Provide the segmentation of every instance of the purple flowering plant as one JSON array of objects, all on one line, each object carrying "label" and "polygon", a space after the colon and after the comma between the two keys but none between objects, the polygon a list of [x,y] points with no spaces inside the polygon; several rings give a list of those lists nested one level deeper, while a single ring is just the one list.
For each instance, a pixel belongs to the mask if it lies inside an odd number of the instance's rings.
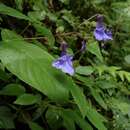
[{"label": "purple flowering plant", "polygon": [[[130,130],[130,48],[130,21],[129,10],[130,0],[76,0],[18,0],[1,0],[0,5],[0,78],[1,85],[0,90],[0,128],[4,130],[10,129],[15,130],[38,130],[36,129],[44,130]],[[110,30],[105,21],[107,17],[108,23],[113,26]],[[56,59],[52,58],[57,54],[59,54]],[[58,44],[61,47],[57,48]]]},{"label": "purple flowering plant", "polygon": [[56,60],[52,63],[52,66],[56,68],[61,70],[63,72],[68,74],[72,76],[73,74],[74,76],[74,70],[72,60],[73,58],[74,57],[68,54],[67,53],[67,43],[63,42],[61,45],[61,56]]},{"label": "purple flowering plant", "polygon": [[106,28],[103,21],[103,16],[102,15],[98,15],[97,18],[96,29],[95,27],[94,33],[95,39],[99,41],[105,41],[112,40],[112,32],[110,30],[106,29]]},{"label": "purple flowering plant", "polygon": [[[73,56],[68,54],[67,51],[68,46],[66,42],[62,42],[61,47],[61,53],[60,57],[53,62],[52,65],[54,67],[57,69],[60,69],[61,71],[70,75],[73,76],[75,71],[74,72],[73,61]],[[80,52],[84,53],[86,49],[86,41],[84,40],[83,39],[81,49],[75,53],[75,54],[79,52]],[[81,58],[83,55],[82,53]],[[80,57],[79,61],[81,59]]]}]

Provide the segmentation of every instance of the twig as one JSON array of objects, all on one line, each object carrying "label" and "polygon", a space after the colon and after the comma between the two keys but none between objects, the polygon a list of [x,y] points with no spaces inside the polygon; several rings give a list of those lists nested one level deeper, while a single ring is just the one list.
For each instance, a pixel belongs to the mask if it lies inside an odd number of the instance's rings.
[{"label": "twig", "polygon": [[[47,37],[33,37],[31,38],[23,38],[23,40],[30,40],[39,39],[43,39],[44,38],[45,39]],[[10,40],[5,40],[8,41],[15,41],[13,40],[19,41],[19,39],[12,39]]]},{"label": "twig", "polygon": [[83,22],[80,24],[79,24],[78,28],[79,27],[87,21],[88,21],[96,17],[97,17],[98,14],[96,14],[87,19]]},{"label": "twig", "polygon": [[24,28],[20,34],[21,35],[27,30],[30,25],[30,23],[28,23],[28,25]]}]

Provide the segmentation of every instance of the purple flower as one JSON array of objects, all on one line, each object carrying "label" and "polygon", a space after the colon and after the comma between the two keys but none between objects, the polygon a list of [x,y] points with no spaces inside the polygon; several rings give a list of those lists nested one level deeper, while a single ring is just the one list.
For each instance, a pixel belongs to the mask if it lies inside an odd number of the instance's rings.
[{"label": "purple flower", "polygon": [[66,53],[67,45],[66,43],[66,45],[64,44],[61,45],[62,52],[61,53],[61,57],[60,57],[52,63],[52,66],[58,69],[62,70],[62,72],[67,73],[70,75],[74,75],[74,70],[72,61],[73,57],[74,56],[71,56]]},{"label": "purple flower", "polygon": [[74,75],[74,70],[72,62],[73,57],[67,54],[63,56],[57,59],[57,60],[52,63],[52,66],[58,69],[60,69],[65,73],[67,73],[71,75]]},{"label": "purple flower", "polygon": [[97,21],[96,28],[94,31],[94,35],[96,39],[96,40],[101,41],[105,41],[112,40],[112,34],[110,30],[106,30],[106,29],[103,22],[103,16],[102,15],[98,15],[97,17]]}]

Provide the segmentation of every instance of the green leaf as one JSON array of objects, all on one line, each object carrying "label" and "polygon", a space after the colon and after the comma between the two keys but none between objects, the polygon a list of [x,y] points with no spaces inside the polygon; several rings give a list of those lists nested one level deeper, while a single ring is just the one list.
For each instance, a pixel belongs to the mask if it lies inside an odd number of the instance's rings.
[{"label": "green leaf", "polygon": [[101,66],[95,66],[95,70],[96,68],[99,74],[99,76],[103,75],[101,74],[105,72],[103,71],[108,70],[105,68],[108,68],[104,65],[99,65]]},{"label": "green leaf", "polygon": [[89,77],[78,76],[76,77],[84,83],[85,86],[86,84],[87,88],[88,86],[91,91],[91,93],[94,98],[99,104],[100,105],[105,109],[107,109],[107,105],[105,103],[103,99],[95,87],[94,89],[93,86],[95,86],[95,83],[93,83],[92,79],[87,78]]},{"label": "green leaf", "polygon": [[46,11],[44,10],[42,11],[32,11],[28,12],[28,15],[30,18],[31,19],[34,21],[40,20],[38,21],[40,21],[45,19],[46,15]]},{"label": "green leaf", "polygon": [[102,81],[97,81],[96,84],[97,85],[102,89],[112,89],[117,87],[117,86],[116,82],[107,80],[100,80]]},{"label": "green leaf", "polygon": [[130,63],[130,55],[126,55],[128,56],[125,56],[125,60],[129,65]]},{"label": "green leaf", "polygon": [[130,72],[128,72],[124,71],[124,75],[126,79],[130,82]]},{"label": "green leaf", "polygon": [[9,108],[4,106],[0,106],[0,128],[3,129],[15,129],[15,126],[13,120],[13,114],[12,114],[10,109]]},{"label": "green leaf", "polygon": [[95,43],[88,43],[87,46],[87,50],[91,53],[95,55],[96,55],[97,58],[102,62],[103,62],[103,58],[101,53],[100,50],[99,46],[97,42],[93,42]]},{"label": "green leaf", "polygon": [[71,93],[74,99],[80,110],[83,117],[87,116],[87,117],[89,120],[97,129],[102,130],[107,130],[103,123],[103,121],[106,121],[96,110],[91,107],[91,106],[87,101],[85,96],[81,90],[77,85],[71,85],[73,86],[69,86]]},{"label": "green leaf", "polygon": [[59,110],[54,107],[49,107],[47,111],[45,116],[50,128],[56,130],[58,130],[58,127],[59,129],[62,125],[63,124],[58,122],[62,122],[62,121],[59,114]]},{"label": "green leaf", "polygon": [[76,73],[83,75],[89,75],[93,73],[94,72],[94,68],[91,66],[80,66],[76,68]]},{"label": "green leaf", "polygon": [[112,103],[113,107],[115,107],[115,108],[120,110],[124,115],[128,115],[130,111],[130,104],[129,103],[119,99],[113,98],[111,99],[110,99]]},{"label": "green leaf", "polygon": [[16,100],[14,103],[20,105],[31,105],[37,103],[39,99],[39,97],[35,95],[31,94],[22,94],[24,95],[20,95]]},{"label": "green leaf", "polygon": [[[63,115],[61,115],[63,118],[63,120],[67,120],[69,125],[67,126],[71,126],[67,129],[70,130],[75,130],[75,127],[73,126],[75,122],[82,130],[93,130],[93,129],[89,123],[84,119],[83,119],[79,113],[73,110],[62,110],[61,113]],[[72,129],[69,129],[70,128]]]},{"label": "green leaf", "polygon": [[23,2],[25,1],[21,0],[15,0],[16,5],[19,10],[22,10]]},{"label": "green leaf", "polygon": [[90,88],[92,95],[94,98],[99,104],[100,105],[105,109],[107,109],[107,106],[100,94],[99,94],[97,90],[96,92],[96,89],[91,87]]},{"label": "green leaf", "polygon": [[25,88],[19,84],[9,84],[3,88],[0,92],[0,95],[5,95],[14,96],[18,96],[24,93],[25,93]]},{"label": "green leaf", "polygon": [[45,129],[37,124],[37,123],[29,121],[31,122],[28,123],[31,130],[43,130]]},{"label": "green leaf", "polygon": [[[5,30],[1,32],[2,38],[5,39],[3,40],[8,42],[9,40],[11,42],[24,41],[23,37],[19,35],[16,34],[16,32],[6,29],[3,29]],[[11,35],[10,36],[10,34],[11,34]]]},{"label": "green leaf", "polygon": [[9,80],[9,79],[11,76],[1,69],[0,70],[0,79],[5,81]]},{"label": "green leaf", "polygon": [[37,24],[33,24],[34,27],[37,31],[39,33],[47,38],[47,44],[51,47],[54,45],[55,41],[55,39],[50,29],[49,29],[43,25]]},{"label": "green leaf", "polygon": [[7,15],[21,19],[28,20],[30,19],[25,15],[15,9],[14,9],[3,4],[0,4],[0,14],[3,14]]},{"label": "green leaf", "polygon": [[[53,57],[45,51],[37,46],[28,43],[24,41],[13,41],[13,42],[10,40],[7,42],[7,39],[4,39],[5,37],[3,34],[6,35],[6,32],[1,34],[4,41],[6,40],[1,46],[0,49],[0,58],[2,62],[7,68],[7,69],[15,75],[20,79],[22,80],[33,87],[49,97],[50,98],[54,100],[63,102],[67,100],[68,98],[68,91],[66,87],[67,86],[71,86],[71,84],[69,82],[69,77],[60,71],[52,67]],[[11,36],[13,32],[11,33],[10,30],[7,34],[10,34],[10,36]],[[4,30],[1,31],[3,32]]]},{"label": "green leaf", "polygon": [[66,111],[61,111],[61,115],[63,119],[64,126],[65,126],[67,130],[76,130],[74,118],[72,116],[72,114],[71,114]]}]

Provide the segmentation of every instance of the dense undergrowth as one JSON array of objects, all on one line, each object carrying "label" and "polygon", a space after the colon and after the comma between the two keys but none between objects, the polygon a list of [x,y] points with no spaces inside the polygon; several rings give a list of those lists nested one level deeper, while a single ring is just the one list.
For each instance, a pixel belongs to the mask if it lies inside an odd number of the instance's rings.
[{"label": "dense undergrowth", "polygon": [[[105,130],[130,130],[130,0],[0,0],[0,33],[1,31],[0,51],[0,128],[4,130],[10,129],[23,130]],[[100,40],[95,37],[94,31],[97,26],[98,19],[97,18],[100,14],[103,18],[105,26],[112,34],[112,39],[107,40],[105,39]],[[61,52],[67,54],[68,57],[65,57],[71,68],[69,68],[67,63],[65,68],[57,66],[62,59]],[[64,42],[67,47],[63,47]]]}]

